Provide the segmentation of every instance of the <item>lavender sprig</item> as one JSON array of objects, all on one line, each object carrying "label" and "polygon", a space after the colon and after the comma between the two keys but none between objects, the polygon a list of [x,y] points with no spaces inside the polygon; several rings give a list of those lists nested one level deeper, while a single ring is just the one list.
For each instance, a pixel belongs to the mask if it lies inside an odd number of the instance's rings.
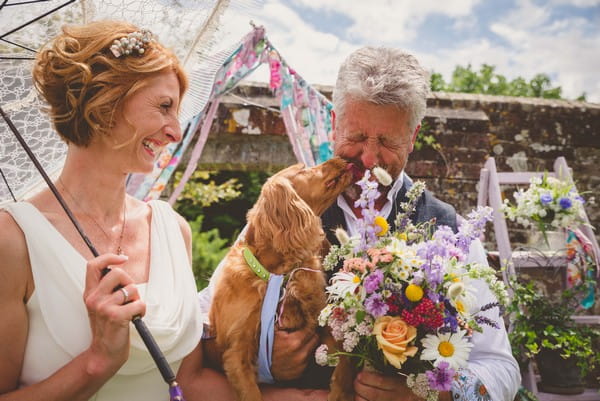
[{"label": "lavender sprig", "polygon": [[473,240],[480,238],[485,230],[486,223],[492,220],[492,216],[493,210],[489,207],[478,206],[478,208],[469,213],[466,220],[462,222],[458,229],[458,233],[456,239],[456,245],[466,254],[468,254],[470,245]]},{"label": "lavender sprig", "polygon": [[416,181],[406,193],[407,201],[400,204],[400,207],[402,211],[397,214],[395,221],[396,228],[399,232],[403,232],[406,230],[407,226],[410,221],[410,216],[414,213],[416,209],[416,205],[419,198],[425,189],[425,183],[421,181]]},{"label": "lavender sprig", "polygon": [[486,311],[496,307],[500,307],[501,306],[499,302],[492,302],[485,305],[483,305],[480,309],[480,311]]},{"label": "lavender sprig", "polygon": [[500,327],[497,322],[484,316],[478,315],[476,316],[475,317],[475,321],[480,325],[487,325],[496,329],[499,329]]}]

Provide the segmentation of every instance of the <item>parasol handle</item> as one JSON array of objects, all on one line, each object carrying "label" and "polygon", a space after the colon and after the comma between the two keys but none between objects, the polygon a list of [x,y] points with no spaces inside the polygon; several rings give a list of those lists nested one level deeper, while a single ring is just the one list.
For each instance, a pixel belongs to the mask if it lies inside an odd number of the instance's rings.
[{"label": "parasol handle", "polygon": [[[132,321],[159,370],[163,379],[169,386],[169,391],[171,395],[171,401],[184,401],[181,391],[175,379],[175,376],[166,359],[153,337],[151,333],[143,321],[140,316],[135,316]],[[96,258],[99,254],[68,207],[63,198],[24,139],[8,116],[0,106],[0,113],[19,142],[31,160],[58,201],[92,253]],[[110,267],[105,267],[102,272],[103,276],[110,272]]]}]

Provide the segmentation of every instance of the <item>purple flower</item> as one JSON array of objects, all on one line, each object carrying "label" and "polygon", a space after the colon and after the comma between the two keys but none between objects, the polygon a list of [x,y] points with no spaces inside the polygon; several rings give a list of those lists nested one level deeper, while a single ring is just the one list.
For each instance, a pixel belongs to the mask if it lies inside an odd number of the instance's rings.
[{"label": "purple flower", "polygon": [[424,275],[423,271],[419,270],[418,270],[413,273],[412,284],[421,285],[424,280]]},{"label": "purple flower", "polygon": [[375,208],[375,200],[380,196],[380,192],[377,190],[378,186],[378,182],[369,180],[371,175],[369,170],[366,170],[362,178],[357,183],[361,189],[361,193],[359,199],[355,201],[354,206],[362,209],[362,218],[358,219],[357,229],[360,239],[360,241],[355,248],[355,252],[365,251],[377,241],[377,237],[374,227],[374,220],[377,215]]},{"label": "purple flower", "polygon": [[444,326],[440,330],[440,332],[448,332],[453,333],[457,331],[458,327],[458,322],[457,317],[458,313],[447,298],[443,300],[445,306],[444,311]]},{"label": "purple flower", "polygon": [[552,195],[548,193],[545,193],[540,196],[540,201],[542,205],[546,205],[550,204],[553,200],[553,199]]},{"label": "purple flower", "polygon": [[450,391],[451,389],[453,380],[456,373],[454,369],[450,368],[448,362],[443,361],[438,364],[438,366],[430,371],[426,371],[425,373],[428,379],[430,387],[434,390],[443,391]]},{"label": "purple flower", "polygon": [[425,260],[425,263],[419,267],[423,271],[425,280],[434,287],[442,282],[444,271],[444,266],[440,263],[438,258],[434,258],[438,256],[442,259],[447,259],[448,253],[447,247],[435,241],[431,240],[424,243],[419,244],[417,251],[418,256]]},{"label": "purple flower", "polygon": [[389,308],[387,304],[382,300],[382,296],[377,293],[373,294],[365,300],[365,310],[374,317],[377,318],[383,316],[387,313]]},{"label": "purple flower", "polygon": [[433,260],[435,256],[439,256],[445,259],[447,255],[447,249],[444,244],[434,240],[432,240],[419,244],[417,250],[417,255],[424,259],[428,261]]},{"label": "purple flower", "polygon": [[466,259],[466,256],[469,252],[470,245],[473,240],[480,238],[485,229],[486,223],[492,219],[492,209],[488,207],[483,207],[479,206],[478,208],[467,215],[467,219],[461,221],[455,241],[453,245],[457,247],[464,255],[455,255],[461,261]]},{"label": "purple flower", "polygon": [[377,269],[367,276],[364,281],[364,287],[368,295],[372,293],[378,289],[383,280],[383,273],[381,270]]},{"label": "purple flower", "polygon": [[565,210],[570,208],[572,206],[572,202],[570,198],[562,197],[561,197],[559,201],[559,204],[561,208]]},{"label": "purple flower", "polygon": [[444,323],[443,327],[439,329],[439,332],[446,333],[453,333],[457,332],[458,328],[458,321],[456,317],[450,314],[448,314],[448,315],[444,317]]},{"label": "purple flower", "polygon": [[451,228],[447,226],[443,225],[442,225],[434,233],[432,238],[437,241],[441,243],[453,243],[454,241],[454,234]]}]

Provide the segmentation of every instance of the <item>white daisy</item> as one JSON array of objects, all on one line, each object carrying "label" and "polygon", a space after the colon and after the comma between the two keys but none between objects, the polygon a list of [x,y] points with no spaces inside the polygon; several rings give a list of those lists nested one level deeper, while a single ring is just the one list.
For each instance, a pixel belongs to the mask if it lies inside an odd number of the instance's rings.
[{"label": "white daisy", "polygon": [[390,242],[386,247],[389,252],[393,255],[398,257],[401,258],[405,256],[407,246],[405,241],[403,241],[395,237],[390,238]]},{"label": "white daisy", "polygon": [[466,331],[460,330],[455,333],[444,333],[435,335],[429,334],[424,338],[421,341],[424,348],[420,358],[422,360],[434,360],[433,364],[437,367],[440,362],[445,361],[454,369],[466,366],[469,354],[473,345],[465,337]]},{"label": "white daisy", "polygon": [[475,311],[475,308],[477,304],[477,298],[475,294],[475,290],[472,286],[462,282],[454,282],[448,288],[448,296],[451,304],[459,313],[463,318],[470,318]]},{"label": "white daisy", "polygon": [[355,274],[351,272],[339,271],[332,276],[331,281],[332,284],[326,288],[327,291],[331,300],[343,298],[348,294],[353,294],[361,282],[361,278]]},{"label": "white daisy", "polygon": [[466,275],[462,269],[458,269],[454,267],[450,267],[448,270],[451,277],[451,281],[445,284],[447,289],[447,295],[451,304],[460,314],[463,318],[469,318],[474,313],[477,302],[476,291],[472,284],[472,280]]},{"label": "white daisy", "polygon": [[401,269],[403,270],[398,271],[397,276],[400,280],[405,281],[407,281],[409,278],[410,274],[409,270],[405,269]]}]

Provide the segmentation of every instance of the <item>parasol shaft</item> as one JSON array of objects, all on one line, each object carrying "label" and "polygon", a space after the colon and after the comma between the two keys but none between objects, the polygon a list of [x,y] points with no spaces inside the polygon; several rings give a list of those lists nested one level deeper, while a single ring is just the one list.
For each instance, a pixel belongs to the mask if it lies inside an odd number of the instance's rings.
[{"label": "parasol shaft", "polygon": [[[24,139],[8,116],[0,106],[0,113],[23,148],[55,196],[82,238],[92,253],[96,257],[100,255],[86,235],[64,200],[51,180]],[[132,320],[138,332],[159,370],[165,382],[172,388],[178,388],[177,384],[175,381],[175,376],[164,355],[158,346],[152,335],[140,316],[135,316]],[[102,272],[103,276],[111,270],[107,266]]]},{"label": "parasol shaft", "polygon": [[66,204],[66,203],[49,177],[35,155],[22,136],[18,131],[9,117],[5,113],[0,106],[0,113],[23,148],[49,187],[49,188],[53,193],[82,238],[92,253],[96,257],[100,255],[91,242]]},{"label": "parasol shaft", "polygon": [[14,201],[16,202],[17,200],[12,190],[4,173],[0,167],[0,174],[7,187],[10,194],[13,200]]}]

